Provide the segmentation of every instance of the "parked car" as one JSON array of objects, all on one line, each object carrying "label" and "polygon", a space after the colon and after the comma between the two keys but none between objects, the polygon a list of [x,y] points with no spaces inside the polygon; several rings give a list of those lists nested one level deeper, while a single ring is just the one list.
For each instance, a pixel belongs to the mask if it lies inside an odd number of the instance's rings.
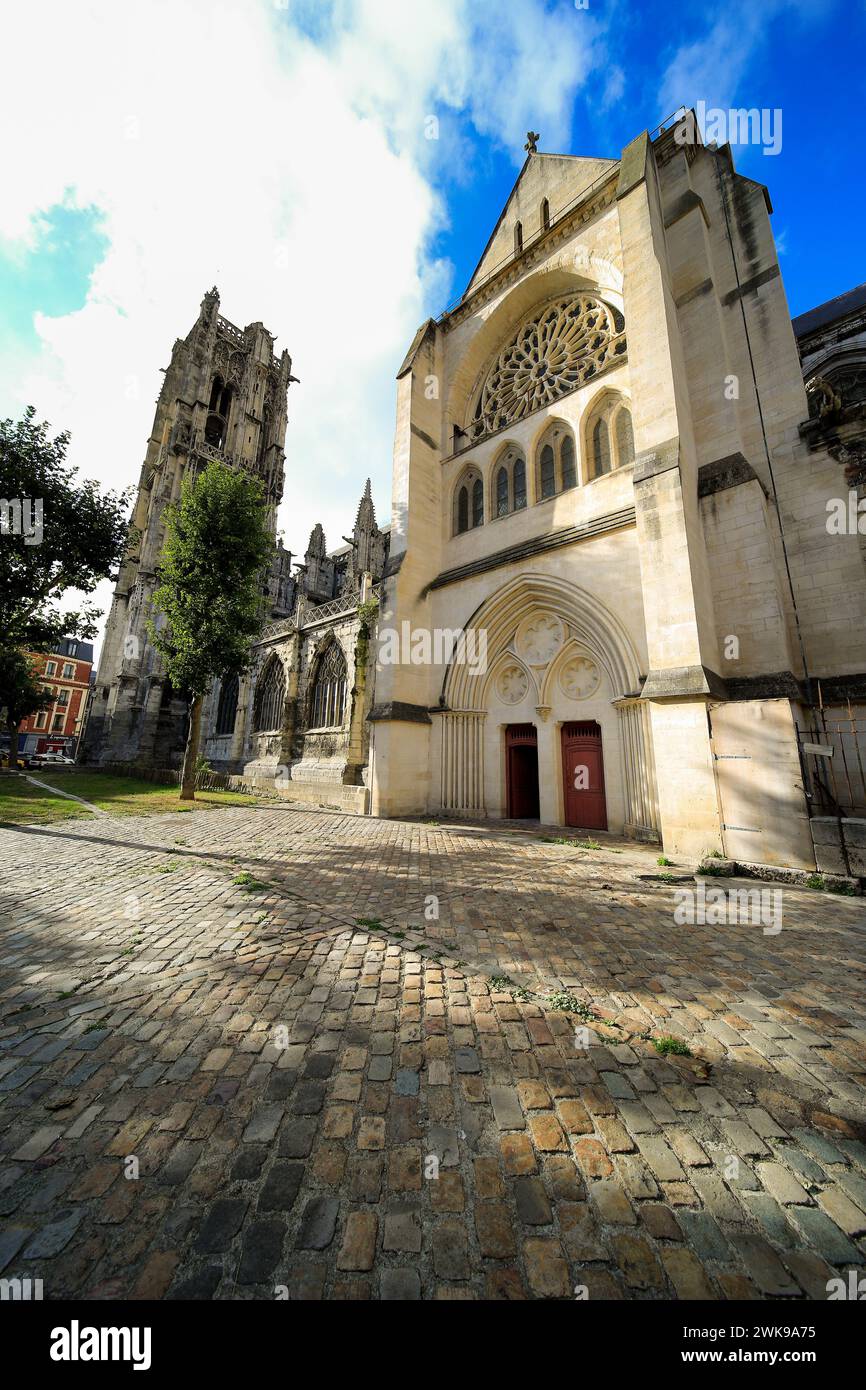
[{"label": "parked car", "polygon": [[[30,765],[24,756],[19,754],[15,761],[14,765],[18,770],[23,770]],[[0,755],[0,767],[9,768],[10,764],[10,760],[8,750],[4,750]]]},{"label": "parked car", "polygon": [[65,754],[55,751],[39,753],[33,755],[34,765],[38,766],[53,765],[74,765],[74,760]]}]

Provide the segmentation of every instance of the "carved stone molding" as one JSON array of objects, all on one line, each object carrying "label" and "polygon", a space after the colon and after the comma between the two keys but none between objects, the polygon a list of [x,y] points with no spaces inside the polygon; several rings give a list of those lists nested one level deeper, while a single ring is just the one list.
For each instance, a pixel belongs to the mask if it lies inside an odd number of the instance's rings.
[{"label": "carved stone molding", "polygon": [[516,644],[518,652],[531,666],[546,666],[561,648],[564,638],[564,631],[562,623],[558,617],[551,613],[540,613],[532,616],[524,621],[518,632]]},{"label": "carved stone molding", "polygon": [[595,663],[588,656],[578,653],[566,660],[559,673],[559,682],[562,692],[569,698],[576,701],[588,699],[597,691],[601,681],[601,674]]},{"label": "carved stone molding", "polygon": [[525,697],[529,688],[529,680],[523,668],[515,663],[511,663],[503,668],[497,677],[496,682],[497,692],[505,704],[519,704]]}]

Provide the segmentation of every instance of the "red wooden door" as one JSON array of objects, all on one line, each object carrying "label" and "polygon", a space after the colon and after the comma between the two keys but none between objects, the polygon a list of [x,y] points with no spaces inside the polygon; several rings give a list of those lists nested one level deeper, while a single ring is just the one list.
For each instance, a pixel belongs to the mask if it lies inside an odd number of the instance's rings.
[{"label": "red wooden door", "polygon": [[507,726],[506,733],[507,808],[508,817],[514,819],[539,819],[538,759],[537,754],[537,734],[534,726],[529,724]]},{"label": "red wooden door", "polygon": [[562,726],[562,758],[564,785],[565,822],[569,825],[589,829],[607,830],[601,733],[598,723],[593,722],[569,723]]}]

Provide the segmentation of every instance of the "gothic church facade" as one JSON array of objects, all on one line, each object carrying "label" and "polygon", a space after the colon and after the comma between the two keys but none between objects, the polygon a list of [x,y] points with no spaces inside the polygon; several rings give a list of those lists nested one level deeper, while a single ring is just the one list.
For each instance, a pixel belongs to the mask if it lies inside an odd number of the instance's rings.
[{"label": "gothic church facade", "polygon": [[815,867],[801,754],[803,738],[817,737],[814,692],[819,679],[864,713],[866,570],[857,535],[829,535],[826,503],[847,485],[840,461],[813,428],[772,231],[768,189],[736,172],[730,148],[704,148],[688,123],[678,122],[635,139],[616,160],[540,154],[531,140],[527,159],[467,289],[453,309],[420,327],[398,376],[390,561],[381,600],[380,636],[408,621],[412,631],[459,630],[485,638],[485,662],[466,660],[478,642],[428,662],[380,663],[376,674],[373,812],[521,818],[661,840],[668,852],[694,858],[713,851],[747,862]]}]

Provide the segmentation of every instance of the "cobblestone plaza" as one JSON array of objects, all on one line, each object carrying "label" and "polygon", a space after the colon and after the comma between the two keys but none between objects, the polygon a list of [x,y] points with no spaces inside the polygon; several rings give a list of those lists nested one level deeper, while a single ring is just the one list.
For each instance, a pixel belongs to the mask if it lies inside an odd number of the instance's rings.
[{"label": "cobblestone plaza", "polygon": [[[651,850],[603,835],[594,850],[514,827],[378,820],[266,803],[187,815],[101,816],[59,825],[0,829],[4,916],[0,946],[1,1278],[41,1278],[45,1297],[219,1299],[826,1299],[828,1281],[862,1265],[866,1230],[866,1043],[862,1004],[866,910],[861,900],[784,886],[782,931],[770,935],[759,925],[677,925],[673,895],[692,875],[674,865],[666,882]],[[661,1055],[664,1038],[682,1041],[692,1055]]]}]

